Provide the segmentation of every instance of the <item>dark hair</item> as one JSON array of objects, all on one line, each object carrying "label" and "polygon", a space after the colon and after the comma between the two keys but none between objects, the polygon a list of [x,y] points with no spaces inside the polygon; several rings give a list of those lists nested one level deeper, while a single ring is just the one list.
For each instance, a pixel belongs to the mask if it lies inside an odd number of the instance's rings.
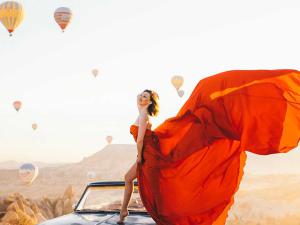
[{"label": "dark hair", "polygon": [[157,93],[151,90],[147,89],[146,89],[142,92],[148,92],[150,95],[150,101],[153,102],[149,105],[147,110],[149,115],[152,116],[157,116],[159,111],[159,105],[158,103],[159,97]]}]

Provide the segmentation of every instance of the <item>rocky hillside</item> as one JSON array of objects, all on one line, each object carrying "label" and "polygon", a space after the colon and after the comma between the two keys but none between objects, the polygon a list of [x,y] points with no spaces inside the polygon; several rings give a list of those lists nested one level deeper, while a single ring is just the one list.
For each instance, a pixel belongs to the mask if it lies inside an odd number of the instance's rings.
[{"label": "rocky hillside", "polygon": [[34,225],[43,221],[66,214],[72,212],[72,205],[78,200],[74,198],[75,196],[72,186],[69,186],[65,191],[62,197],[52,199],[48,198],[43,198],[39,200],[34,200],[26,198],[22,195],[18,193],[15,193],[8,196],[2,196],[0,199],[0,225]]},{"label": "rocky hillside", "polygon": [[[122,180],[126,172],[135,161],[136,157],[136,149],[135,145],[116,144],[114,145],[108,145],[103,149],[77,163],[68,164],[56,167],[51,167],[41,168],[39,171],[39,175],[32,185],[28,186],[23,185],[20,180],[18,174],[18,170],[0,170],[0,195],[3,194],[8,195],[16,192],[20,193],[26,197],[37,199],[47,196],[47,197],[54,198],[60,195],[68,185],[72,185],[77,193],[80,194],[83,190],[88,182],[95,181]],[[86,176],[91,171],[93,171],[95,175],[93,178]]]}]

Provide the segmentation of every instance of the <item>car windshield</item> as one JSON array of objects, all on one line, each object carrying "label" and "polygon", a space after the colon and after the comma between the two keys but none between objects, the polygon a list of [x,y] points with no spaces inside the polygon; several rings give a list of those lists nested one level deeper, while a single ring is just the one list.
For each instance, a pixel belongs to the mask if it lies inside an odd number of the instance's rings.
[{"label": "car windshield", "polygon": [[[87,188],[87,189],[77,207],[75,210],[84,212],[85,211],[115,211],[121,209],[121,204],[123,199],[124,191],[124,186],[91,186]],[[132,211],[143,212],[147,212],[143,205],[140,198],[137,187],[134,187],[134,190],[132,194],[131,200],[129,204],[128,210]]]}]

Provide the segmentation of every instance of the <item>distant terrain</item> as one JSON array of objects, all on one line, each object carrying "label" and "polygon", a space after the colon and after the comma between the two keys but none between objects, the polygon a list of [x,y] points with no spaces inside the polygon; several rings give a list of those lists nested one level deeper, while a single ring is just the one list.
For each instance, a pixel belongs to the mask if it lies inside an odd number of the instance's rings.
[{"label": "distant terrain", "polygon": [[[260,156],[248,153],[248,158],[246,166],[244,170],[245,173],[239,189],[235,196],[235,202],[230,211],[228,219],[228,225],[267,224],[291,224],[300,225],[297,215],[300,215],[300,156],[298,149],[286,154],[266,156]],[[37,201],[46,198],[59,198],[70,184],[74,191],[74,198],[77,200],[88,182],[97,181],[123,180],[124,175],[136,158],[136,146],[128,144],[115,144],[108,145],[103,149],[77,163],[54,164],[42,163],[43,162],[36,163],[39,167],[39,175],[31,186],[26,186],[22,184],[18,176],[18,167],[20,163],[12,161],[0,163],[0,196],[7,196],[16,193],[21,194],[26,198],[32,199]],[[94,174],[93,178],[87,175],[92,172]],[[291,223],[281,222],[283,221],[292,221]],[[299,223],[294,223],[297,219]],[[261,221],[269,221],[265,222],[258,223]]]},{"label": "distant terrain", "polygon": [[[19,162],[11,160],[10,161],[6,161],[0,162],[0,169],[11,169],[9,170],[18,169],[24,162]],[[34,162],[30,162],[34,164],[39,167],[37,168],[53,167],[57,167],[64,164],[68,164],[66,163],[48,163],[36,161]]]},{"label": "distant terrain", "polygon": [[[38,176],[31,186],[24,186],[18,176],[18,169],[0,169],[0,194],[8,194],[16,192],[23,194],[25,197],[36,198],[40,198],[44,196],[51,197],[55,197],[60,195],[65,190],[68,185],[72,185],[78,194],[82,192],[83,189],[88,182],[94,181],[123,180],[124,175],[136,158],[136,147],[133,145],[128,145],[124,144],[118,145],[107,145],[105,148],[88,157],[86,157],[78,163],[68,163],[55,166],[52,164],[45,164],[41,163],[42,167],[39,168],[39,174]],[[92,170],[96,177],[92,178],[87,176]],[[13,164],[8,165],[12,166]]]}]

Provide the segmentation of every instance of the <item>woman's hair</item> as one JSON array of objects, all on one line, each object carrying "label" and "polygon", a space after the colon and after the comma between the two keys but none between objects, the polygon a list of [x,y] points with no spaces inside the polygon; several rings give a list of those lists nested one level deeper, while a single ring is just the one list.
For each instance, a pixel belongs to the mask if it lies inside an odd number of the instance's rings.
[{"label": "woman's hair", "polygon": [[157,93],[151,90],[147,89],[146,89],[142,92],[148,92],[150,95],[150,101],[153,102],[149,105],[147,110],[149,115],[152,116],[157,116],[159,111],[159,102],[158,104],[159,97]]}]

